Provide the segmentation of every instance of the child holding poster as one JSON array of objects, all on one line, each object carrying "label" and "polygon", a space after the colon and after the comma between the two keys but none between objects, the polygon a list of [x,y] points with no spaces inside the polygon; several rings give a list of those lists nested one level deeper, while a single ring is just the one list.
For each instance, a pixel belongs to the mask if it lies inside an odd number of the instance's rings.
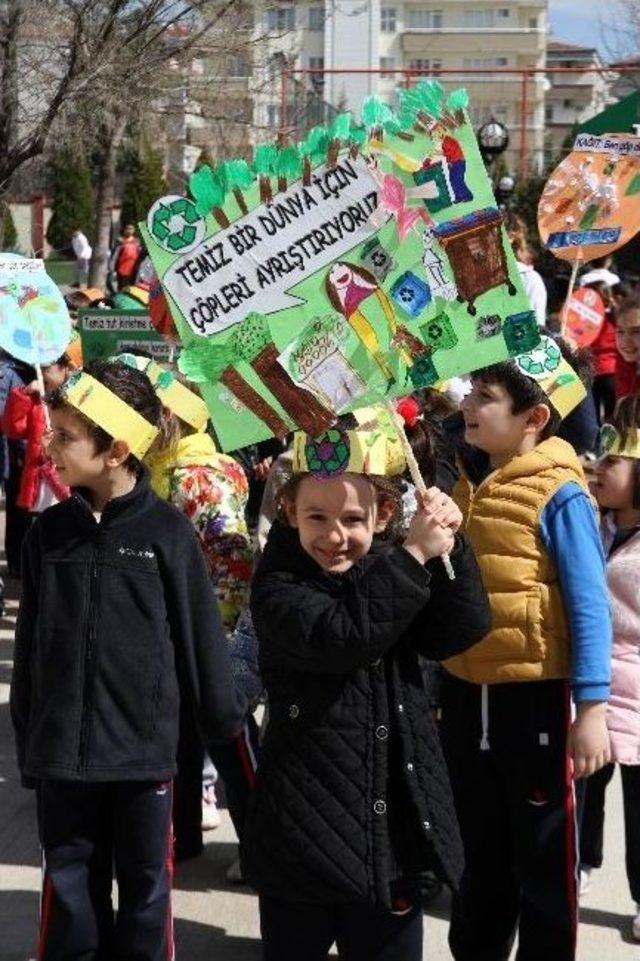
[{"label": "child holding poster", "polygon": [[[460,514],[448,495],[430,487],[405,536],[396,534],[401,518],[400,478],[406,466],[400,441],[384,410],[370,408],[314,439],[297,432],[293,443],[293,477],[279,493],[280,517],[273,525],[253,582],[251,607],[258,636],[261,671],[269,697],[270,714],[242,849],[245,877],[259,893],[264,961],[324,961],[334,941],[342,958],[354,961],[417,961],[422,958],[422,911],[416,879],[420,872],[431,868],[455,888],[462,868],[462,850],[437,731],[426,700],[418,654],[441,659],[475,644],[489,629],[487,601],[473,553],[459,532]],[[449,551],[457,579],[450,582],[439,557]]]},{"label": "child holding poster", "polygon": [[[171,911],[172,855],[172,778],[175,773],[179,702],[191,704],[209,741],[233,739],[242,726],[246,702],[234,687],[223,629],[206,567],[190,524],[175,508],[162,502],[150,489],[148,472],[140,462],[158,436],[162,408],[147,377],[123,364],[96,361],[71,376],[50,401],[52,427],[49,450],[61,478],[72,490],[72,497],[44,512],[29,530],[23,552],[23,579],[10,702],[21,776],[38,794],[38,824],[44,864],[39,959],[118,957],[151,961],[174,956]],[[119,887],[118,915],[114,914],[111,896],[113,871]]]},{"label": "child holding poster", "polygon": [[592,869],[601,867],[603,856],[603,836],[606,787],[613,775],[616,762],[620,765],[623,792],[627,875],[631,897],[635,904],[632,933],[635,940],[640,941],[640,728],[638,722],[640,715],[640,397],[625,397],[618,405],[612,424],[602,427],[600,455],[596,473],[595,494],[604,513],[601,529],[607,560],[607,575],[613,622],[612,682],[606,719],[611,741],[611,761],[587,780],[580,842],[582,894],[590,887]]},{"label": "child holding poster", "polygon": [[[455,961],[504,961],[518,932],[518,958],[575,961],[577,908],[574,778],[591,775],[608,761],[609,746],[604,712],[609,692],[611,627],[602,553],[595,515],[580,462],[569,444],[554,436],[561,420],[586,397],[582,383],[551,338],[543,337],[539,348],[472,374],[472,391],[462,401],[466,441],[489,456],[492,470],[480,483],[462,475],[454,491],[489,594],[493,622],[491,631],[474,648],[444,662],[441,729],[465,850],[465,869],[459,893],[454,897],[449,941]],[[572,722],[571,697],[577,708]]]}]

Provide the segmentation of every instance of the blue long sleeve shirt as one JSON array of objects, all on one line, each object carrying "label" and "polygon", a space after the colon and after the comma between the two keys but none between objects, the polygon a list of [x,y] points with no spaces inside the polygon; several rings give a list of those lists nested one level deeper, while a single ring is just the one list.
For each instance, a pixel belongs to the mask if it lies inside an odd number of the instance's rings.
[{"label": "blue long sleeve shirt", "polygon": [[545,547],[556,565],[571,641],[571,686],[574,702],[607,700],[610,692],[612,631],[608,592],[605,574],[605,560],[594,508],[583,489],[575,481],[562,485],[543,510],[540,521],[541,536]]}]

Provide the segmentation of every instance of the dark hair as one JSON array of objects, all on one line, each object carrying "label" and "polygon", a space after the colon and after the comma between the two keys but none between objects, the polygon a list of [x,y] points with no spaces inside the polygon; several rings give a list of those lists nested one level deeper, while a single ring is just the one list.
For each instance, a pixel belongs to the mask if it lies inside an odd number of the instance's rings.
[{"label": "dark hair", "polygon": [[[512,414],[519,414],[539,404],[546,406],[550,412],[549,420],[538,436],[538,441],[543,441],[556,434],[562,419],[538,383],[521,371],[513,360],[498,363],[472,373],[471,379],[489,385],[496,384],[502,386],[512,399]],[[590,369],[587,351],[573,351],[563,339],[559,338],[555,341],[563,356],[586,386],[590,384]]]},{"label": "dark hair", "polygon": [[[153,425],[159,428],[162,426],[162,406],[147,376],[138,370],[118,361],[93,360],[82,369],[106,387]],[[109,449],[114,438],[67,402],[65,395],[65,388],[63,384],[48,399],[48,404],[51,409],[69,408],[84,421],[89,436],[93,439],[96,453],[101,453]],[[141,468],[140,460],[131,453],[122,464],[129,473],[137,474]]]},{"label": "dark hair", "polygon": [[[393,508],[392,514],[384,532],[376,536],[391,540],[396,540],[401,536],[403,511],[402,504],[403,484],[401,475],[390,477],[378,475],[361,475],[370,482],[377,494],[377,501],[379,509],[383,504],[391,504]],[[289,525],[287,506],[295,503],[300,484],[307,476],[313,476],[306,473],[295,473],[282,486],[276,496],[276,516],[281,523]],[[354,415],[349,413],[339,417],[336,426],[342,430],[353,430],[358,426]]]},{"label": "dark hair", "polygon": [[[621,436],[622,445],[624,446],[630,433],[640,428],[640,395],[631,395],[621,398],[617,403],[612,420],[613,426],[617,429]],[[632,467],[633,485],[632,506],[635,510],[640,510],[640,459],[632,458]]]},{"label": "dark hair", "polygon": [[616,313],[616,322],[620,318],[623,313],[632,310],[640,310],[640,294],[633,294],[622,301],[617,308]]}]

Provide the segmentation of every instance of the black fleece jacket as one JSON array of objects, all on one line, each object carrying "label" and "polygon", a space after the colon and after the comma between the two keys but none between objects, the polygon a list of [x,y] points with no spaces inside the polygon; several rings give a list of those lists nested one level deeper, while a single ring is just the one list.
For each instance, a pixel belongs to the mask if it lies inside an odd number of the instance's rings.
[{"label": "black fleece jacket", "polygon": [[98,524],[82,492],[44,512],[28,533],[23,550],[23,578],[10,701],[20,769],[25,779],[51,779],[99,782],[122,780],[166,780],[175,774],[180,698],[192,700],[206,742],[230,740],[241,728],[247,706],[233,684],[225,636],[212,586],[191,523],[172,506],[160,500],[150,489],[147,472],[143,470],[133,491],[108,503]]}]

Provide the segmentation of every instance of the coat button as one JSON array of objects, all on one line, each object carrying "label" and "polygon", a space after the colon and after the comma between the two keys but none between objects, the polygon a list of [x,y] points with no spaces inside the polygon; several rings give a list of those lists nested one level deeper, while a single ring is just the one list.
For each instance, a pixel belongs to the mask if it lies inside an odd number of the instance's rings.
[{"label": "coat button", "polygon": [[289,708],[289,716],[291,719],[295,719],[299,717],[300,710],[297,704],[292,704]]},{"label": "coat button", "polygon": [[384,725],[378,725],[375,731],[376,737],[381,740],[386,740],[388,736],[388,728]]},{"label": "coat button", "polygon": [[386,813],[387,808],[386,804],[383,800],[379,799],[374,802],[373,809],[375,813],[381,815]]},{"label": "coat button", "polygon": [[379,658],[372,662],[372,667],[377,667],[381,665],[383,659]]},{"label": "coat button", "polygon": [[431,831],[431,823],[429,820],[425,820],[424,822],[423,820],[423,826],[425,830],[427,832]]},{"label": "coat button", "polygon": [[408,762],[406,766],[408,771],[411,772],[415,771],[414,770],[414,766],[412,762]]}]

